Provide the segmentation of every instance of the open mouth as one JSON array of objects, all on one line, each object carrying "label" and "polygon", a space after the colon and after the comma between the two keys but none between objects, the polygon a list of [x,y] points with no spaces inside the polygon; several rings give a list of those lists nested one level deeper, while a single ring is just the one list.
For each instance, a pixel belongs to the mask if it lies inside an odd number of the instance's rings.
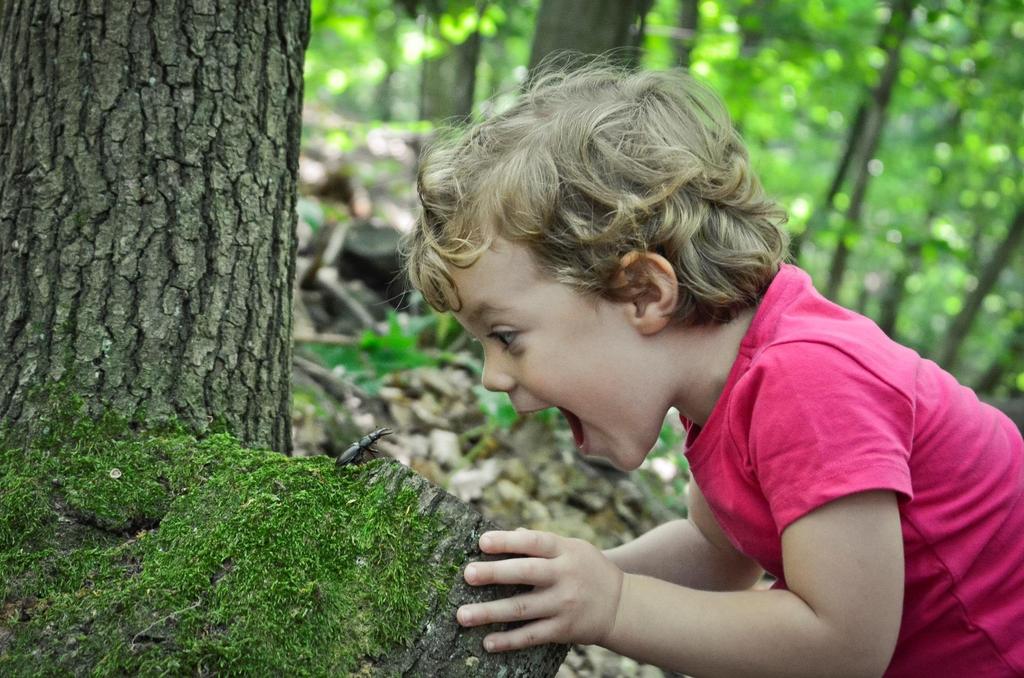
[{"label": "open mouth", "polygon": [[561,412],[568,422],[572,431],[575,443],[578,448],[582,448],[584,441],[584,434],[582,424],[577,416],[564,408],[558,407],[559,411]]}]

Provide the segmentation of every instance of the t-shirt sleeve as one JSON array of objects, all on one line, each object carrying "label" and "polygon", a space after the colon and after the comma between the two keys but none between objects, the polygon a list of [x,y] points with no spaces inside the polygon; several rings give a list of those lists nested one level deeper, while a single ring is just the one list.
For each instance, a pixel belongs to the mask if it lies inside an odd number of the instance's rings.
[{"label": "t-shirt sleeve", "polygon": [[744,398],[748,401],[750,421],[748,446],[750,462],[769,505],[779,534],[792,522],[831,501],[857,492],[882,489],[895,491],[901,500],[913,498],[909,467],[914,417],[912,400],[842,351],[824,344],[801,342],[771,347],[762,354],[748,375]]}]

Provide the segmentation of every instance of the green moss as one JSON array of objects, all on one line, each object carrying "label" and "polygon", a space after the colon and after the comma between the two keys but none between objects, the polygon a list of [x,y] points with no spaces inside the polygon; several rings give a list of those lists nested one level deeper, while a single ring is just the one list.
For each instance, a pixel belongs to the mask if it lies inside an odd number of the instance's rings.
[{"label": "green moss", "polygon": [[[233,674],[347,674],[362,662],[409,638],[424,624],[430,601],[445,593],[458,565],[429,563],[438,535],[437,524],[418,513],[418,495],[408,486],[393,490],[371,478],[377,461],[337,470],[329,457],[291,459],[272,452],[246,449],[227,433],[198,440],[180,430],[140,431],[111,415],[93,423],[80,417],[80,403],[42,421],[31,441],[17,441],[0,433],[0,585],[5,612],[0,627],[0,675],[22,675],[60,672],[108,674],[224,673]],[[5,642],[3,626],[13,633]]]}]

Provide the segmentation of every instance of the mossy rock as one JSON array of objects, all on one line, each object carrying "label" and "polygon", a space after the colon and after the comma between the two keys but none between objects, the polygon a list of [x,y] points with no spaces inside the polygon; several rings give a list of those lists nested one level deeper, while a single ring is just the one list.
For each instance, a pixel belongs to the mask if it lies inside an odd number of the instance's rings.
[{"label": "mossy rock", "polygon": [[456,607],[465,602],[508,595],[502,588],[472,589],[461,582],[460,567],[475,551],[478,533],[492,527],[470,508],[395,462],[382,459],[338,469],[330,457],[289,458],[273,452],[247,449],[223,432],[199,440],[176,429],[140,431],[110,416],[97,423],[64,414],[41,421],[28,441],[0,435],[0,675],[207,675],[554,675],[567,649],[555,646],[491,656],[480,648],[484,629],[461,630],[454,621]]}]

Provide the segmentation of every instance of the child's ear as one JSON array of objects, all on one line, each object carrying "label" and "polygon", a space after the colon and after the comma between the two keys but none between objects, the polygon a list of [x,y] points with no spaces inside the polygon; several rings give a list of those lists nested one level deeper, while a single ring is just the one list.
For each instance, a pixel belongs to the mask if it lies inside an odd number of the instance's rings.
[{"label": "child's ear", "polygon": [[667,326],[678,303],[678,282],[671,263],[661,255],[650,252],[632,251],[621,258],[617,282],[623,289],[622,300],[630,304],[630,322],[643,334],[648,335],[657,333]]}]

